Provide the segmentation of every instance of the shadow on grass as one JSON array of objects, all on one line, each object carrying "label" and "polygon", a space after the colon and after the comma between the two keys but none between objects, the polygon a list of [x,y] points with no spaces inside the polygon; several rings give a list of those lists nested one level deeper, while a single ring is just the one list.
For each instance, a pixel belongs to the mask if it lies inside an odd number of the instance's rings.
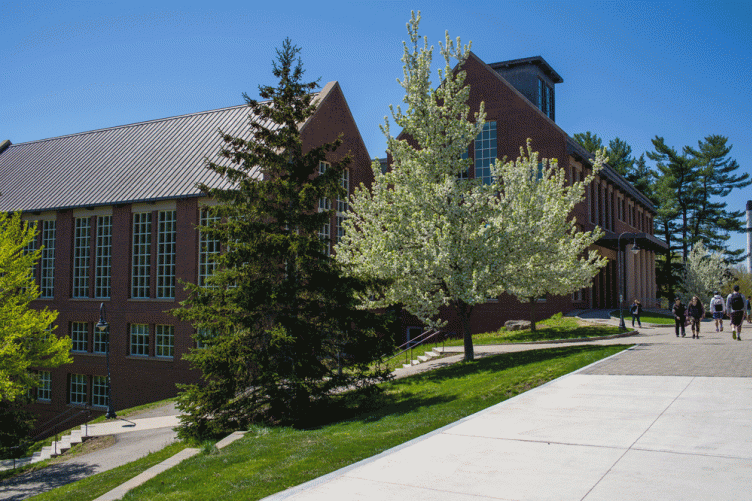
[{"label": "shadow on grass", "polygon": [[423,407],[444,403],[454,400],[453,396],[434,396],[426,395],[425,384],[460,379],[485,373],[497,373],[510,369],[544,362],[548,362],[592,351],[594,346],[578,346],[533,350],[489,356],[470,362],[459,362],[450,366],[423,373],[358,392],[350,392],[343,394],[340,398],[312,410],[301,429],[311,429],[342,421],[361,421],[365,423],[375,422],[387,416],[401,415],[413,412]]},{"label": "shadow on grass", "polygon": [[0,499],[7,500],[20,500],[44,492],[48,491],[92,475],[95,467],[88,465],[65,463],[61,463],[48,466],[42,469],[26,472],[0,482]]}]

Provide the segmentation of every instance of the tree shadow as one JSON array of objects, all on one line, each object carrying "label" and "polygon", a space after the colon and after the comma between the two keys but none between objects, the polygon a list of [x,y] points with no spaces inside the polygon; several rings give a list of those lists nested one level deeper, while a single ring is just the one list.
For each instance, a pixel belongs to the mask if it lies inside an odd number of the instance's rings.
[{"label": "tree shadow", "polygon": [[38,470],[23,473],[0,482],[0,499],[4,500],[18,501],[51,490],[95,474],[95,467],[91,465],[68,463],[59,463],[50,465]]},{"label": "tree shadow", "polygon": [[[475,374],[494,373],[517,367],[559,359],[593,351],[595,347],[591,345],[560,347],[539,350],[532,350],[488,356],[471,362],[458,362],[449,366],[426,372],[388,383],[382,387],[375,387],[359,392],[350,392],[343,394],[337,399],[313,408],[304,421],[296,427],[303,429],[312,429],[344,421],[376,422],[388,416],[408,414],[422,407],[446,403],[455,399],[451,396],[424,396],[416,387],[415,392],[410,389],[429,382],[433,383],[464,378]],[[383,390],[400,386],[404,391],[395,392]]]}]

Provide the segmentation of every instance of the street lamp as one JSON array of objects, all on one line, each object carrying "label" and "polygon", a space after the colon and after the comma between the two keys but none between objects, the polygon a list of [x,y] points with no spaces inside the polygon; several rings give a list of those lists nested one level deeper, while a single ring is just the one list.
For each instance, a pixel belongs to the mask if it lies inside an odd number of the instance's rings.
[{"label": "street lamp", "polygon": [[[109,359],[110,348],[109,339],[109,334],[108,332],[106,343],[106,355],[107,377],[108,408],[105,417],[108,419],[116,419],[117,417],[113,404],[111,385],[111,381]],[[108,329],[109,325],[106,320],[106,309],[104,303],[100,303],[100,317],[99,321],[95,326],[99,331],[103,333]]]},{"label": "street lamp", "polygon": [[[617,239],[617,254],[618,273],[619,297],[620,317],[619,330],[626,330],[623,313],[624,290],[623,283],[623,275],[625,272],[625,260],[622,254],[620,241],[622,236],[629,235],[629,238],[633,238],[633,246],[631,250],[635,255],[641,250],[638,246],[636,240],[636,235],[628,232],[622,232]],[[621,259],[621,264],[618,263]]]}]

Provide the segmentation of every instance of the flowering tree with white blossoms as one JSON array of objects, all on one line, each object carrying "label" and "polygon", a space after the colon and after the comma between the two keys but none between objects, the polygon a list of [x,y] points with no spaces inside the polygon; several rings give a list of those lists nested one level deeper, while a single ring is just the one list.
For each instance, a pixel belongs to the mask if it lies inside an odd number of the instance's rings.
[{"label": "flowering tree with white blossoms", "polygon": [[682,277],[681,288],[683,292],[682,297],[686,304],[693,296],[697,296],[707,308],[713,295],[713,291],[722,289],[725,284],[731,280],[732,276],[729,272],[728,265],[721,254],[709,252],[701,240],[694,245],[685,262]]},{"label": "flowering tree with white blossoms", "polygon": [[422,48],[418,48],[418,28],[420,17],[413,13],[407,26],[411,45],[404,43],[404,79],[399,82],[406,91],[407,110],[390,107],[394,122],[403,129],[404,139],[392,137],[388,117],[382,127],[393,162],[390,172],[382,174],[378,161],[373,162],[374,182],[370,191],[362,185],[354,191],[351,201],[351,211],[345,223],[345,232],[336,249],[336,257],[353,273],[391,281],[391,286],[384,291],[364,298],[364,307],[375,308],[398,304],[430,326],[441,327],[447,322],[438,317],[442,305],[454,308],[463,324],[465,360],[473,360],[474,356],[469,319],[473,306],[499,294],[504,290],[504,271],[507,267],[507,237],[503,225],[502,208],[497,186],[462,178],[471,161],[463,157],[471,143],[482,129],[485,118],[483,104],[471,123],[468,119],[469,87],[464,85],[465,71],[453,71],[451,61],[456,58],[459,69],[469,54],[469,45],[462,47],[459,38],[454,44],[447,34],[440,51],[445,63],[438,73],[442,83],[434,90],[430,78],[433,47],[429,47],[424,36]]},{"label": "flowering tree with white blossoms", "polygon": [[506,162],[497,172],[497,181],[502,187],[501,199],[509,216],[506,221],[508,233],[519,236],[508,245],[512,258],[505,273],[508,292],[516,296],[519,300],[530,304],[531,331],[535,331],[535,303],[547,294],[558,295],[570,294],[591,284],[592,278],[607,264],[607,259],[594,250],[587,250],[603,233],[600,228],[587,232],[578,231],[575,218],[568,218],[575,205],[584,200],[585,186],[590,183],[605,161],[605,151],[597,151],[592,173],[581,181],[567,186],[564,169],[559,169],[557,159],[539,159],[528,139],[526,151],[520,147],[520,157],[515,161]]}]

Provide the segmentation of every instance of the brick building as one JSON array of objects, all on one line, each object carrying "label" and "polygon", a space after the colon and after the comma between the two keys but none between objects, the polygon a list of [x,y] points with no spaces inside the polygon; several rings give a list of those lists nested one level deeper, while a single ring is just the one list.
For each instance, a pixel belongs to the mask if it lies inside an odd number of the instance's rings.
[{"label": "brick building", "polygon": [[[90,405],[101,412],[107,409],[106,366],[107,334],[95,330],[101,302],[105,305],[109,327],[112,398],[117,410],[176,395],[176,383],[198,382],[199,376],[181,357],[195,346],[192,325],[176,320],[170,313],[186,296],[179,281],[200,283],[211,270],[208,254],[219,250],[219,244],[202,238],[195,226],[206,213],[201,209],[210,202],[195,186],[198,181],[217,188],[225,182],[205,167],[205,158],[221,163],[218,153],[221,145],[220,131],[243,136],[251,110],[244,105],[18,144],[4,142],[0,157],[0,211],[21,211],[25,220],[38,222],[37,248],[45,247],[35,273],[42,294],[32,307],[58,310],[55,333],[73,338],[72,363],[41,373],[43,383],[31,408],[45,421],[72,407]],[[350,152],[352,162],[343,181],[350,188],[372,180],[369,156],[338,82],[329,82],[318,94],[316,112],[300,127],[304,149],[343,137],[343,145],[327,159],[334,162]],[[338,221],[334,216],[329,229],[336,237]]]},{"label": "brick building", "polygon": [[[570,182],[583,179],[592,169],[592,156],[555,123],[555,85],[564,81],[541,56],[486,64],[472,52],[462,68],[467,72],[465,81],[470,87],[470,117],[484,103],[486,122],[484,130],[469,147],[468,154],[473,160],[469,177],[491,179],[490,163],[495,159],[516,158],[529,137],[542,158],[555,158]],[[582,230],[588,231],[599,225],[606,234],[593,246],[610,261],[594,280],[592,287],[583,289],[570,296],[550,296],[540,300],[536,307],[536,318],[541,319],[556,313],[582,308],[618,308],[619,275],[617,262],[617,246],[621,247],[624,259],[622,271],[624,300],[629,302],[638,297],[646,307],[656,305],[655,252],[666,248],[666,244],[652,235],[655,209],[649,200],[607,164],[588,188],[586,200],[576,207],[573,214]],[[529,306],[506,294],[485,304],[476,305],[471,316],[471,331],[475,333],[497,330],[509,319],[529,319]],[[408,339],[422,331],[418,320],[405,315],[403,325]],[[459,320],[448,310],[441,315],[450,322],[445,330],[449,332],[462,332]]]}]

